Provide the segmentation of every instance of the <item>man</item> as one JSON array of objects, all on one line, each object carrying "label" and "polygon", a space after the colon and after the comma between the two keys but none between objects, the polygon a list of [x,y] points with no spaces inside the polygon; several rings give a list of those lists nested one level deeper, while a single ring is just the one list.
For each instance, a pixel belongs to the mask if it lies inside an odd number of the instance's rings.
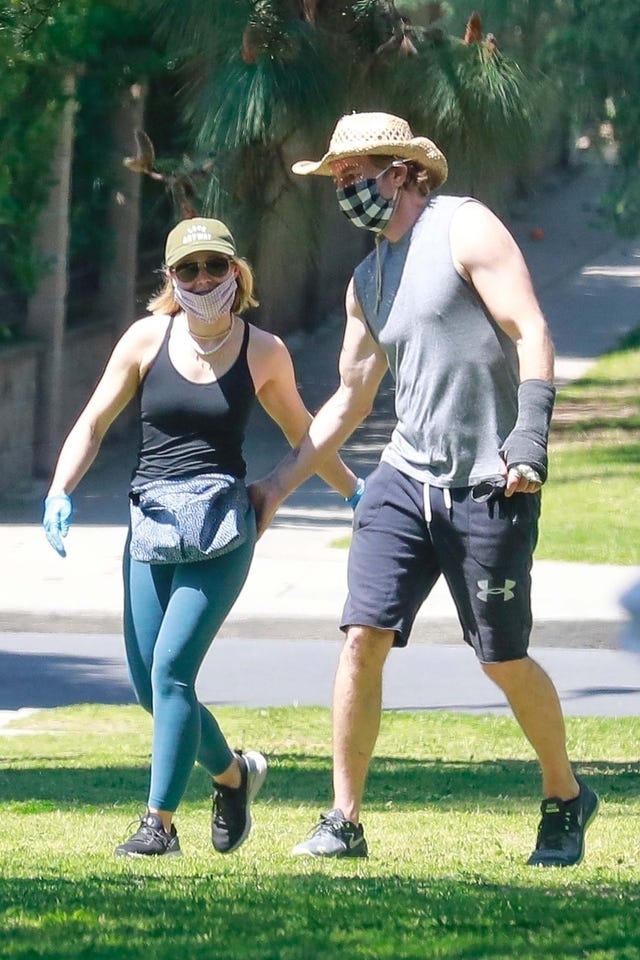
[{"label": "man", "polygon": [[304,441],[250,492],[264,530],[281,501],[314,471],[323,458],[343,444],[369,412],[387,366],[395,378],[397,424],[356,508],[348,569],[348,595],[341,624],[346,636],[334,687],[334,804],[309,839],[293,848],[296,855],[359,857],[368,855],[360,814],[365,781],[380,724],[383,665],[392,646],[406,646],[416,612],[442,574],[455,601],[465,641],[472,646],[484,672],[501,688],[541,764],[543,797],[536,847],[528,864],[563,867],[580,862],[584,852],[584,832],[597,811],[598,796],[573,774],[567,754],[562,710],[552,681],[527,652],[531,624],[530,569],[537,533],[541,486],[547,474],[546,444],[553,404],[553,348],[522,254],[502,222],[482,204],[470,198],[431,195],[447,178],[447,159],[430,139],[414,137],[406,121],[383,113],[345,115],[337,124],[326,155],[318,162],[302,161],[293,165],[295,174],[332,176],[340,207],[355,225],[376,233],[376,249],[356,268],[346,295],[347,320],[340,360],[340,387],[317,414]]}]

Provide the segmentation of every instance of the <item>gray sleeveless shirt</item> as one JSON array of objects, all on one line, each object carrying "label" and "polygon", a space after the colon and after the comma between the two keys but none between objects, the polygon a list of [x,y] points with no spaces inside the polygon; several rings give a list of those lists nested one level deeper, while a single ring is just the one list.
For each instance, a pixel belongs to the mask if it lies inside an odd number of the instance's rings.
[{"label": "gray sleeveless shirt", "polygon": [[371,334],[386,355],[395,383],[395,410],[398,422],[381,458],[412,478],[439,487],[467,487],[486,479],[500,477],[499,447],[514,425],[517,414],[518,364],[515,344],[497,325],[472,287],[454,268],[450,246],[450,222],[455,211],[471,198],[442,196],[431,198],[413,228],[394,244],[384,240],[354,271],[355,292]]}]

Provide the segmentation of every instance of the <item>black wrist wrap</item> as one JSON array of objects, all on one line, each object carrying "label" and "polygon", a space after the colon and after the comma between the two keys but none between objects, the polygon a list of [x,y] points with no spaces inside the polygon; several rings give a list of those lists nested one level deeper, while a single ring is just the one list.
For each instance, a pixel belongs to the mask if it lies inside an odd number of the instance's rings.
[{"label": "black wrist wrap", "polygon": [[500,453],[509,469],[524,463],[531,466],[540,476],[543,483],[547,476],[547,443],[556,390],[550,382],[542,380],[525,380],[520,385],[518,391],[518,414],[515,426],[503,443]]}]

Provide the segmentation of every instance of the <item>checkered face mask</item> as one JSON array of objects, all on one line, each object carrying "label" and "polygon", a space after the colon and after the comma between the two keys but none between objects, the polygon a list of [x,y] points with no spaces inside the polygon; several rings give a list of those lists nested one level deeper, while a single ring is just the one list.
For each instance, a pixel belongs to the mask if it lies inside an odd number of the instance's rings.
[{"label": "checkered face mask", "polygon": [[383,197],[377,185],[377,180],[391,167],[387,167],[377,177],[364,179],[352,184],[337,188],[336,195],[340,209],[351,222],[358,227],[378,233],[383,230],[393,215],[398,191],[389,199]]}]

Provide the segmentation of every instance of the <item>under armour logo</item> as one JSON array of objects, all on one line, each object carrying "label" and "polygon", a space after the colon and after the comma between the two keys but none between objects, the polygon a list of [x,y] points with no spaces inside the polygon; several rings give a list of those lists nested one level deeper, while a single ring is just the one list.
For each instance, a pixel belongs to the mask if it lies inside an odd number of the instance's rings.
[{"label": "under armour logo", "polygon": [[494,596],[501,595],[505,603],[514,598],[514,593],[512,588],[516,585],[516,581],[505,578],[504,586],[500,587],[493,587],[489,588],[489,579],[477,581],[477,586],[480,588],[476,595],[480,599],[486,602],[489,596]]}]

